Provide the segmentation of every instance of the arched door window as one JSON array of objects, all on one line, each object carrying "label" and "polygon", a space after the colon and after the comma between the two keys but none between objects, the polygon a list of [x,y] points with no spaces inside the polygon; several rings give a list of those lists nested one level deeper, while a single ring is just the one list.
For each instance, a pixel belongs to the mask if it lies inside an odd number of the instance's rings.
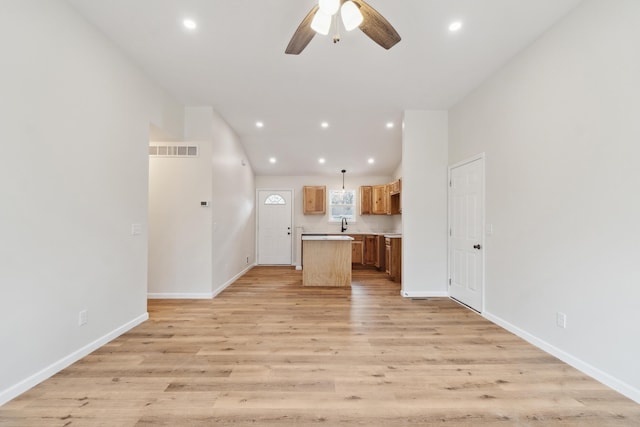
[{"label": "arched door window", "polygon": [[265,200],[264,204],[267,205],[286,205],[286,200],[285,202],[284,198],[277,194],[270,194]]}]

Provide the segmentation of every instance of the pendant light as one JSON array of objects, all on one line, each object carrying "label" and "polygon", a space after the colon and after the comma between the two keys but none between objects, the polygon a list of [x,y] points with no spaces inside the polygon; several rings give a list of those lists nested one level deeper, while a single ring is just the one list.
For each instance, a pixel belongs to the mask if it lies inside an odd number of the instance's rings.
[{"label": "pendant light", "polygon": [[342,170],[341,171],[343,180],[342,187],[343,192],[345,189],[345,176],[346,170],[344,169]]}]

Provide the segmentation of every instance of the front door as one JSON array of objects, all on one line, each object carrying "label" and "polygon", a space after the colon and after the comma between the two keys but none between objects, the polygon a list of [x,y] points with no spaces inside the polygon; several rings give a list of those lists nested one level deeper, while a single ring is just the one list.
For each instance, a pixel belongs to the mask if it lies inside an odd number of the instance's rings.
[{"label": "front door", "polygon": [[479,157],[467,162],[463,162],[450,168],[449,205],[449,286],[450,296],[481,313],[483,306],[484,264],[484,241],[483,237],[484,211],[484,157]]},{"label": "front door", "polygon": [[292,241],[293,237],[292,224],[292,190],[259,190],[257,198],[258,212],[258,264],[265,265],[291,265],[292,261]]}]

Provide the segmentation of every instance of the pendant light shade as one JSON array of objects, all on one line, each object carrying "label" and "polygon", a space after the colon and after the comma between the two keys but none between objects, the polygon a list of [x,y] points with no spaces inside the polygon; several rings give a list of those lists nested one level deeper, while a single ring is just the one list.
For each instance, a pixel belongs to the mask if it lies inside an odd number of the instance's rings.
[{"label": "pendant light shade", "polygon": [[324,13],[327,15],[331,16],[335,14],[338,10],[340,7],[340,0],[319,0],[319,9]]},{"label": "pendant light shade", "polygon": [[363,16],[356,4],[349,0],[344,3],[341,8],[341,15],[344,26],[347,31],[350,31],[358,27],[363,21]]},{"label": "pendant light shade", "polygon": [[332,20],[332,16],[324,13],[322,10],[318,10],[314,16],[311,24],[311,28],[318,33],[323,35],[327,35],[330,29]]}]

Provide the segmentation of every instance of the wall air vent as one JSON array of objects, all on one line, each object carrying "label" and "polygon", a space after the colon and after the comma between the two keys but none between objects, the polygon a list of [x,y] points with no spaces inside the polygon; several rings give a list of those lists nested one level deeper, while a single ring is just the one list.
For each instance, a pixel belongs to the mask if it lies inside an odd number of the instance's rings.
[{"label": "wall air vent", "polygon": [[198,146],[186,145],[150,145],[149,148],[149,157],[198,157]]}]

